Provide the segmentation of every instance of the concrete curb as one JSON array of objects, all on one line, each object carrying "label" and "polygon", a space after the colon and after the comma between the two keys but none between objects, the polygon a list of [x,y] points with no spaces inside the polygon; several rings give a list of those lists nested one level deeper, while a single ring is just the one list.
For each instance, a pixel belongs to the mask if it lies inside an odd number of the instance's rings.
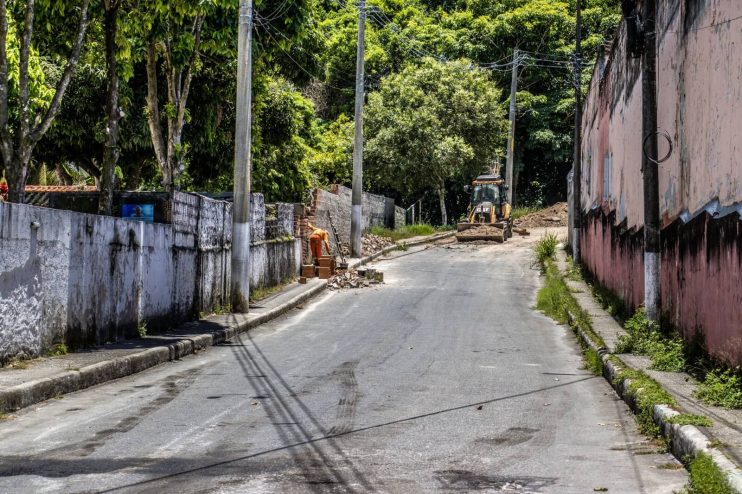
[{"label": "concrete curb", "polygon": [[[13,412],[40,402],[140,372],[158,365],[207,349],[276,318],[319,294],[326,289],[327,283],[322,283],[315,286],[284,303],[256,317],[208,334],[196,335],[178,340],[169,345],[154,347],[128,356],[100,362],[74,370],[67,371],[54,377],[40,379],[10,387],[0,392],[0,413]],[[400,244],[395,244],[373,254],[349,263],[353,268],[367,263],[398,248]],[[455,232],[445,232],[405,244],[409,246],[421,245],[452,236]]]},{"label": "concrete curb", "polygon": [[[701,453],[707,453],[725,476],[731,488],[738,494],[742,494],[742,470],[733,463],[717,449],[710,446],[710,440],[701,430],[692,425],[681,425],[670,422],[671,418],[681,414],[668,405],[660,404],[654,406],[653,415],[653,420],[660,428],[662,435],[670,442],[672,454],[682,463],[687,456],[694,457]],[[636,412],[636,404],[634,398],[629,394],[630,380],[625,378],[621,383],[617,383],[616,379],[622,369],[615,364],[610,358],[610,354],[605,347],[597,345],[587,333],[574,323],[574,316],[568,312],[569,325],[575,332],[582,342],[598,354],[603,364],[603,376],[614,389],[621,399],[628,404],[632,411]],[[626,368],[636,370],[631,366],[621,361]]]}]

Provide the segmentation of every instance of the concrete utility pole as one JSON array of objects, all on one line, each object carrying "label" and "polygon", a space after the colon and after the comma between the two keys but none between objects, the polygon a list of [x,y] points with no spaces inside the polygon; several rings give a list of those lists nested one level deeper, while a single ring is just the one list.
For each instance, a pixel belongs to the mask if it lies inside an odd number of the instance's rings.
[{"label": "concrete utility pole", "polygon": [[359,0],[359,11],[356,78],[355,97],[355,135],[353,155],[352,198],[351,225],[351,233],[350,238],[351,242],[351,257],[361,257],[362,209],[363,146],[363,119],[364,89],[364,66],[365,44],[365,21],[366,17],[365,6],[365,0]]},{"label": "concrete utility pole", "polygon": [[661,310],[660,277],[660,225],[659,202],[658,167],[656,161],[658,157],[657,121],[657,87],[656,78],[657,74],[656,19],[656,0],[645,0],[644,41],[642,80],[643,106],[642,142],[643,150],[642,166],[644,191],[644,268],[645,302],[646,314],[648,319],[659,323]]},{"label": "concrete utility pole", "polygon": [[511,85],[509,116],[509,125],[506,164],[506,183],[508,186],[508,202],[514,206],[513,200],[515,191],[513,182],[514,172],[514,147],[515,129],[516,107],[516,98],[519,61],[519,51],[516,47],[513,53]]},{"label": "concrete utility pole", "polygon": [[581,138],[582,116],[581,83],[581,40],[582,30],[581,7],[581,0],[577,0],[576,7],[576,38],[574,67],[575,103],[574,155],[572,186],[573,186],[573,212],[572,250],[574,263],[577,264],[581,261],[580,244],[581,218],[581,148],[582,142]]},{"label": "concrete utility pole", "polygon": [[250,191],[252,160],[251,153],[251,110],[252,56],[253,0],[240,0],[239,17],[236,113],[233,216],[231,258],[231,302],[233,312],[248,312],[249,306],[250,207]]}]

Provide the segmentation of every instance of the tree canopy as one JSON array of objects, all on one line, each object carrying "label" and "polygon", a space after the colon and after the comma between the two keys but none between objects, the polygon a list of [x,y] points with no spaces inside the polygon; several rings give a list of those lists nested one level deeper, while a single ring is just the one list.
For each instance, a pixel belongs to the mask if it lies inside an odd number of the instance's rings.
[{"label": "tree canopy", "polygon": [[[5,122],[2,174],[20,183],[39,181],[40,174],[57,171],[50,179],[99,183],[112,176],[118,189],[176,188],[203,191],[231,190],[235,107],[237,4],[226,0],[189,1],[75,0],[0,0],[4,54],[0,59],[0,104],[0,124]],[[466,199],[459,191],[481,167],[504,155],[507,134],[504,125],[515,47],[519,49],[516,140],[517,197],[523,202],[548,202],[565,198],[564,178],[571,165],[574,97],[572,69],[575,38],[575,0],[372,0],[368,5],[366,52],[367,127],[365,131],[369,175],[364,186],[394,196],[404,204],[425,196],[445,220],[460,213]],[[308,187],[332,183],[350,184],[357,17],[356,3],[343,0],[264,0],[256,3],[254,49],[254,190],[264,192],[269,200],[300,200]],[[589,77],[592,61],[612,35],[621,18],[614,0],[583,0],[583,87]],[[19,148],[18,133],[30,137]]]}]

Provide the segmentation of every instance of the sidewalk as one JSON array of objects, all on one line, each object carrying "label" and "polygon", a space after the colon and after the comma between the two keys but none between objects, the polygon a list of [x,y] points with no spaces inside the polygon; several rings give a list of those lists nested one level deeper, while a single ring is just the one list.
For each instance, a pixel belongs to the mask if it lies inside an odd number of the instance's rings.
[{"label": "sidewalk", "polygon": [[[306,284],[292,283],[279,292],[255,303],[247,314],[212,315],[202,320],[184,323],[172,332],[144,337],[60,356],[28,360],[26,368],[0,368],[0,414],[16,411],[42,401],[139,372],[160,364],[204,350],[271,320],[304,303],[324,290],[327,286],[326,280],[312,279]],[[412,247],[451,237],[455,232],[445,232],[440,234],[403,240],[372,255],[349,261],[349,267],[357,267],[395,250],[402,244]]]},{"label": "sidewalk", "polygon": [[[663,372],[650,369],[650,358],[628,354],[615,354],[626,367],[643,372],[656,381],[675,399],[678,405],[673,408],[665,405],[655,406],[654,420],[661,428],[664,436],[671,441],[671,447],[675,456],[682,460],[685,455],[694,456],[700,452],[708,453],[726,475],[731,487],[742,494],[742,410],[729,410],[719,407],[706,405],[695,399],[694,392],[698,384],[694,378],[686,373]],[[593,331],[605,341],[605,348],[600,348],[584,333],[580,337],[601,356],[605,369],[604,375],[610,381],[622,370],[607,358],[612,354],[619,337],[625,333],[623,327],[601,307],[592,295],[591,288],[583,281],[570,280],[566,275],[567,270],[566,253],[559,249],[557,256],[557,264],[570,291],[581,307],[590,317]],[[667,421],[679,413],[696,414],[708,417],[713,423],[712,427],[681,426]],[[628,400],[623,391],[628,387],[625,383],[622,389],[615,389],[624,400]]]}]

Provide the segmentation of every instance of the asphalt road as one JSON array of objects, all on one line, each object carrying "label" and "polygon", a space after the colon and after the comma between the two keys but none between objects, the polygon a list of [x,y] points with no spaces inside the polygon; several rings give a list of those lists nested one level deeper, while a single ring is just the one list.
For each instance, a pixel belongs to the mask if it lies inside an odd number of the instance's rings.
[{"label": "asphalt road", "polygon": [[174,492],[178,493],[213,492],[517,492],[587,493],[606,488],[611,493],[669,493],[685,484],[686,474],[674,459],[637,433],[632,415],[603,379],[586,372],[573,335],[532,309],[539,280],[526,240],[491,246],[437,246],[376,264],[386,274],[384,286],[326,293],[310,304],[229,343],[177,362],[37,406],[0,423],[0,492]]}]

